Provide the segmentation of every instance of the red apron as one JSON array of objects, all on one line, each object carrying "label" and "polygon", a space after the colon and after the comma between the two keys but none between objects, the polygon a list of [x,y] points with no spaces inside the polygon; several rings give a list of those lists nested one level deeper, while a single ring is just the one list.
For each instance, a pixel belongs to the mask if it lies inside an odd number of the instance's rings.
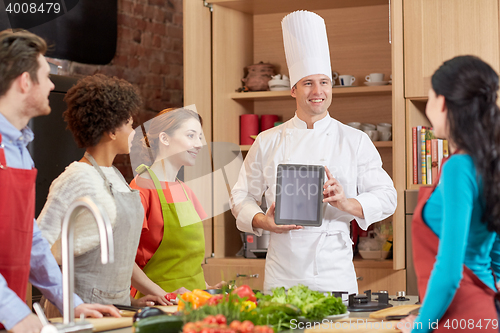
[{"label": "red apron", "polygon": [[[30,260],[32,244],[35,203],[35,183],[37,172],[35,168],[29,170],[25,169],[16,169],[7,167],[3,146],[0,145],[0,238],[0,272],[7,282],[9,288],[12,290],[25,302],[30,268]],[[0,143],[2,142],[2,138],[0,134]],[[4,328],[0,324],[0,329]]]},{"label": "red apron", "polygon": [[[433,332],[438,332],[446,330],[458,331],[462,329],[468,331],[493,332],[498,332],[498,327],[493,329],[492,320],[498,320],[498,317],[494,302],[495,292],[481,281],[470,269],[463,265],[463,277],[453,299],[445,313],[438,323],[438,328]],[[418,287],[420,297],[423,303],[426,295],[426,290],[430,275],[434,265],[438,251],[439,239],[435,233],[424,223],[422,216],[422,211],[425,204],[437,185],[420,188],[417,205],[414,212],[412,223],[412,233],[413,255],[414,265],[417,277]],[[464,323],[475,323],[470,330]],[[483,327],[476,326],[480,321]],[[449,328],[443,327],[448,322]],[[489,321],[489,327],[485,327]],[[422,323],[423,326],[429,323]]]}]

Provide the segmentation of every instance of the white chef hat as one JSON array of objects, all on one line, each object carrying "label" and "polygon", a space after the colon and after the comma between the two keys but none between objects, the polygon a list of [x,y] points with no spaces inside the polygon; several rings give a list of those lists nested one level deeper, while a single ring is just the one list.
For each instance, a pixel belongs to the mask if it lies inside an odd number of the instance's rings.
[{"label": "white chef hat", "polygon": [[293,12],[284,17],[282,21],[282,27],[285,53],[290,77],[290,82],[292,87],[300,80],[308,75],[321,74],[327,75],[333,82],[330,60],[330,55],[325,23],[322,17],[312,12],[302,10]]}]

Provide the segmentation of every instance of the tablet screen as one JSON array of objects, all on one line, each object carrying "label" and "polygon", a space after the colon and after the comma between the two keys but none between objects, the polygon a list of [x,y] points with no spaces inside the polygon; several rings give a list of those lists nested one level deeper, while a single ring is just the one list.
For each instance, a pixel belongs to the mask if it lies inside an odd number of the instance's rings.
[{"label": "tablet screen", "polygon": [[323,198],[322,189],[324,182],[324,169],[322,166],[306,165],[280,165],[278,166],[277,181],[275,222],[278,224],[284,224],[311,225],[317,226],[321,225],[322,219],[322,200]]}]

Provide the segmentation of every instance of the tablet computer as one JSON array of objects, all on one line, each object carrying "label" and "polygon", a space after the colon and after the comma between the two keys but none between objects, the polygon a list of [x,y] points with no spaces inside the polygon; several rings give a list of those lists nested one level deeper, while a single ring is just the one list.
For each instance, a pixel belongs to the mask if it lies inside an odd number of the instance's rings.
[{"label": "tablet computer", "polygon": [[277,168],[276,196],[275,215],[275,223],[281,225],[288,225],[292,224],[306,226],[321,226],[323,214],[323,190],[325,170],[323,166],[314,165],[279,164]]}]

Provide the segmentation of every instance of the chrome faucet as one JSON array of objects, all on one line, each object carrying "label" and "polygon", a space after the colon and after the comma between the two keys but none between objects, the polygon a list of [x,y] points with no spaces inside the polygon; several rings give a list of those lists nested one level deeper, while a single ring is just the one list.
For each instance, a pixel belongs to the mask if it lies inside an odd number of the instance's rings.
[{"label": "chrome faucet", "polygon": [[[91,212],[98,226],[101,246],[101,260],[103,264],[114,262],[114,247],[112,226],[106,212],[102,210],[88,197],[83,197],[74,201],[69,207],[64,217],[62,224],[61,244],[62,248],[62,263],[63,285],[63,326],[68,327],[73,327],[77,325],[74,320],[74,227],[75,218],[80,211],[86,208]],[[61,328],[58,327],[60,332],[67,331]]]}]

